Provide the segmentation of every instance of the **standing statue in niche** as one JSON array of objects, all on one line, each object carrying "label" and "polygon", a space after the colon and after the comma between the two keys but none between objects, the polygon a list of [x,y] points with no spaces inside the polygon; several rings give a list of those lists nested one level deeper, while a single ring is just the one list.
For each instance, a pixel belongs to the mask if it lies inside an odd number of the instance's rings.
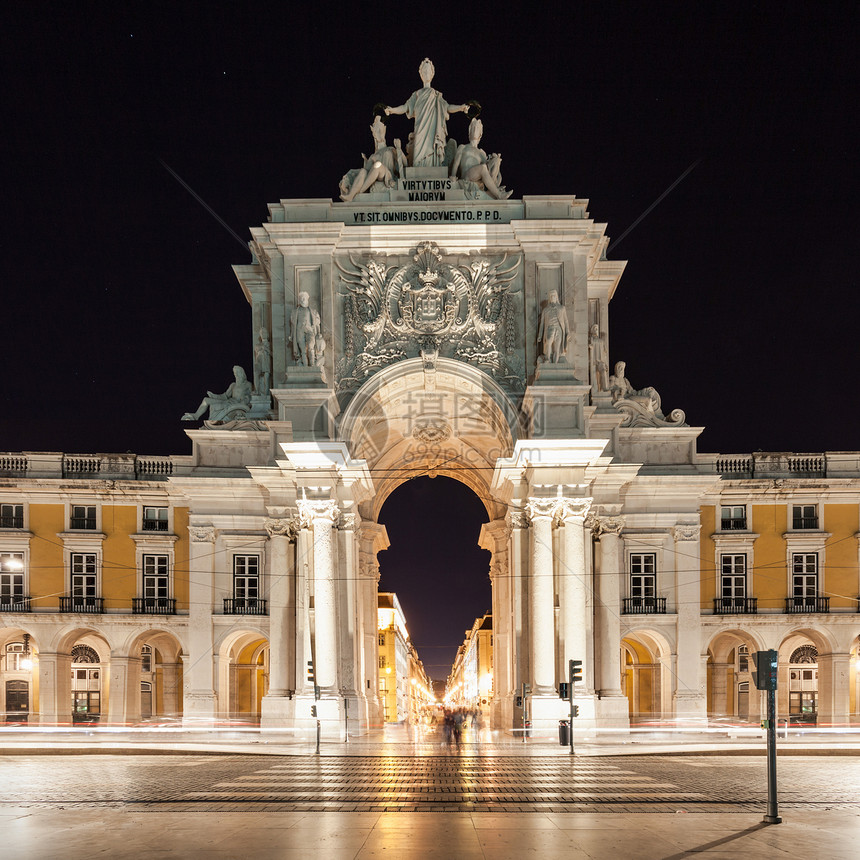
[{"label": "standing statue in niche", "polygon": [[449,170],[450,176],[474,183],[484,190],[494,199],[505,199],[511,196],[512,192],[505,189],[501,184],[500,169],[501,157],[497,152],[488,157],[479,146],[483,131],[481,119],[473,118],[469,126],[469,143],[459,146]]},{"label": "standing statue in niche", "polygon": [[594,324],[591,329],[589,341],[591,376],[591,380],[595,390],[600,392],[609,390],[608,361],[605,338],[601,332],[598,324]]},{"label": "standing statue in niche", "polygon": [[458,105],[449,105],[444,99],[441,93],[430,86],[435,73],[435,67],[429,59],[425,58],[419,66],[419,74],[424,86],[415,92],[403,106],[385,108],[386,115],[405,115],[415,121],[411,163],[415,167],[439,166],[445,164],[445,152],[447,140],[447,121],[451,113],[466,112],[469,106],[464,104]]},{"label": "standing statue in niche", "polygon": [[258,394],[264,394],[268,395],[271,387],[271,360],[272,354],[268,331],[266,327],[261,327],[255,349],[256,381],[256,390]]},{"label": "standing statue in niche", "polygon": [[560,304],[557,290],[553,290],[549,292],[548,302],[541,315],[538,334],[538,342],[542,344],[542,358],[544,362],[556,363],[566,361],[569,328],[566,308]]},{"label": "standing statue in niche", "polygon": [[208,408],[210,421],[227,421],[235,418],[244,417],[250,409],[252,386],[248,380],[244,370],[241,366],[233,366],[234,380],[223,394],[217,394],[209,391],[194,414],[189,411],[183,415],[181,421],[194,421],[200,419]]},{"label": "standing statue in niche", "polygon": [[293,346],[293,356],[298,364],[310,367],[316,365],[315,348],[315,342],[320,333],[320,316],[316,310],[309,307],[309,294],[305,292],[300,292],[298,297],[299,303],[293,311],[290,320],[290,336]]},{"label": "standing statue in niche", "polygon": [[374,152],[367,158],[362,152],[363,168],[350,170],[342,179],[340,183],[341,199],[346,202],[352,201],[356,195],[371,190],[376,182],[382,182],[387,189],[395,184],[394,176],[397,174],[402,176],[406,161],[406,157],[402,150],[400,140],[395,140],[394,147],[389,147],[386,142],[386,126],[378,114],[370,128],[375,144]]}]

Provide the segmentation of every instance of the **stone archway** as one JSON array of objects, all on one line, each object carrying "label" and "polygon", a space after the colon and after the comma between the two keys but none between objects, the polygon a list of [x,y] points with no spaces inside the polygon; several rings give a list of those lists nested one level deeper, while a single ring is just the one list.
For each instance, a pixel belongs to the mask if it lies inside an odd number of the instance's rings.
[{"label": "stone archway", "polygon": [[[506,575],[498,579],[501,589],[497,588],[496,574],[507,570],[506,504],[496,499],[491,481],[498,461],[510,456],[522,430],[519,410],[502,388],[483,371],[459,361],[437,357],[432,364],[421,359],[405,360],[373,375],[351,399],[338,424],[339,435],[355,458],[366,461],[374,485],[374,495],[360,506],[362,562],[367,571],[378,572],[377,553],[388,546],[388,538],[377,519],[384,503],[399,486],[416,475],[452,477],[473,491],[483,503],[489,520],[480,531],[479,546],[491,553],[492,607],[494,622],[496,689],[510,693],[513,687],[514,658],[511,602],[513,591]],[[377,588],[364,588],[362,597],[369,626],[376,613]],[[502,725],[502,703],[498,696],[491,713],[494,725]],[[367,661],[376,666],[375,654]]]}]

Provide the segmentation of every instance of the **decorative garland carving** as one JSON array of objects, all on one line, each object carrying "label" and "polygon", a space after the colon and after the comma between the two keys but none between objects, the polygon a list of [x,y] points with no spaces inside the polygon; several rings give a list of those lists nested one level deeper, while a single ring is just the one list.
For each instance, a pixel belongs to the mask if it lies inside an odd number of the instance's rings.
[{"label": "decorative garland carving", "polygon": [[676,542],[689,541],[694,541],[698,540],[701,527],[699,524],[681,524],[673,527],[672,530],[673,537]]},{"label": "decorative garland carving", "polygon": [[188,529],[191,542],[202,543],[212,543],[215,541],[216,531],[213,525],[207,526],[189,526]]}]

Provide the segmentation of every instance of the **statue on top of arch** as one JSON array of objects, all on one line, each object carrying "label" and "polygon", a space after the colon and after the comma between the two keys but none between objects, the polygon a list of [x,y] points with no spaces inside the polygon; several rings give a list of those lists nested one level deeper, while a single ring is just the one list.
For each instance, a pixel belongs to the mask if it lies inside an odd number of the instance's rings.
[{"label": "statue on top of arch", "polygon": [[[446,168],[446,177],[436,197],[425,199],[506,199],[512,195],[501,183],[501,157],[497,152],[488,156],[478,145],[483,133],[483,125],[478,118],[482,109],[475,100],[456,105],[449,104],[440,92],[431,86],[435,71],[433,62],[426,57],[418,67],[423,86],[414,92],[404,104],[395,107],[379,104],[374,109],[374,120],[371,128],[375,149],[369,157],[362,154],[362,167],[347,171],[340,183],[340,197],[345,202],[352,202],[358,194],[372,193],[377,200],[409,200],[402,186],[409,168]],[[414,129],[409,135],[405,151],[399,138],[389,147],[386,141],[386,124],[383,117],[405,115],[414,121]],[[468,143],[459,145],[455,139],[448,137],[447,122],[453,113],[466,113],[471,120],[468,131]]]}]

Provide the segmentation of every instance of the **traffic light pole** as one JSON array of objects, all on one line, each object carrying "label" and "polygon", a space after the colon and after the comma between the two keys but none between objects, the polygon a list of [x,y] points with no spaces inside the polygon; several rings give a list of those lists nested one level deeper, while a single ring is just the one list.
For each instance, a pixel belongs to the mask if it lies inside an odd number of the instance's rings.
[{"label": "traffic light pole", "polygon": [[767,812],[763,819],[763,823],[774,824],[782,823],[782,819],[779,815],[777,795],[776,760],[776,692],[773,688],[766,690],[767,703]]},{"label": "traffic light pole", "polygon": [[574,734],[573,736],[575,710],[574,699],[574,661],[569,659],[569,682],[570,722],[570,732],[569,736],[570,744],[570,755],[574,756]]}]

